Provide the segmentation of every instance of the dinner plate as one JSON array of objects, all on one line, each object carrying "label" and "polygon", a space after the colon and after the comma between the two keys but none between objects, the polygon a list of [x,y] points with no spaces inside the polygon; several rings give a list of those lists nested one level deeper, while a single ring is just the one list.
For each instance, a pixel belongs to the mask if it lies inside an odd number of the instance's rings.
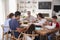
[{"label": "dinner plate", "polygon": [[34,25],[41,25],[38,23],[34,23]]},{"label": "dinner plate", "polygon": [[23,27],[30,26],[28,24],[24,24],[20,25]]}]

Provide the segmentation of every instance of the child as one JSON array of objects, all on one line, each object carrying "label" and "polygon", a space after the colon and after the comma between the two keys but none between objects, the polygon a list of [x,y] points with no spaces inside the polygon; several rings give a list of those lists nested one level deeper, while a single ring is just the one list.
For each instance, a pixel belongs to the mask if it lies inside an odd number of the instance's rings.
[{"label": "child", "polygon": [[51,27],[53,24],[57,24],[55,25],[57,29],[58,27],[59,29],[59,23],[57,21],[57,16],[52,16],[52,18]]},{"label": "child", "polygon": [[[55,26],[54,27],[59,29],[59,23],[57,21],[57,16],[52,16],[52,17],[51,27]],[[49,34],[48,39],[51,40],[51,35],[50,36]],[[54,34],[58,35],[59,32],[58,31]]]}]

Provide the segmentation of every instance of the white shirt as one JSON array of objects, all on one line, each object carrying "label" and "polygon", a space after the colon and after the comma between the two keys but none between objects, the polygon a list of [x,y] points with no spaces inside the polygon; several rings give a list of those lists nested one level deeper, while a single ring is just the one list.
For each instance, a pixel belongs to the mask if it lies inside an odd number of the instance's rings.
[{"label": "white shirt", "polygon": [[54,29],[56,27],[54,26],[46,25],[45,27],[48,29]]},{"label": "white shirt", "polygon": [[52,23],[52,27],[53,25],[55,29],[56,26],[56,23]]},{"label": "white shirt", "polygon": [[52,26],[48,25],[44,26],[48,29],[53,29],[57,26],[56,25],[55,23],[52,23]]},{"label": "white shirt", "polygon": [[43,25],[47,20],[46,19],[42,19],[37,22],[41,25]]},{"label": "white shirt", "polygon": [[0,27],[0,40],[2,40],[3,34],[3,30],[1,26]]},{"label": "white shirt", "polygon": [[4,33],[8,32],[10,28],[9,27],[9,22],[11,19],[10,18],[6,20],[4,24]]},{"label": "white shirt", "polygon": [[9,26],[9,21],[12,19],[9,18],[8,20],[7,18],[4,24],[4,26]]},{"label": "white shirt", "polygon": [[33,16],[32,16],[25,18],[31,22],[36,20],[37,19]]}]

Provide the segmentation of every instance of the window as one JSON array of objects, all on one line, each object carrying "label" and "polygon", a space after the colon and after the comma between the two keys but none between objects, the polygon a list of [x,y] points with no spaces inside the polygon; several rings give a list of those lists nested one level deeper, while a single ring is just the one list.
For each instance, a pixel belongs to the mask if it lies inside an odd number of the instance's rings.
[{"label": "window", "polygon": [[14,13],[17,9],[17,0],[9,0],[9,13],[13,12]]},{"label": "window", "polygon": [[0,24],[1,26],[4,22],[5,18],[5,14],[4,5],[4,1],[0,0]]}]

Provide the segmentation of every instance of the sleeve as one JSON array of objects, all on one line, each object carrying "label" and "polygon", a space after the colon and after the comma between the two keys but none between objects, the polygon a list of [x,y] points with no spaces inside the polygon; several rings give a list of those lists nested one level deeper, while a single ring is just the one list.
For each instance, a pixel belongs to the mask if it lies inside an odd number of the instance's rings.
[{"label": "sleeve", "polygon": [[59,23],[58,24],[57,22],[56,27],[59,28]]},{"label": "sleeve", "polygon": [[5,28],[6,27],[9,26],[9,20],[6,20],[4,23]]},{"label": "sleeve", "polygon": [[51,27],[52,26],[52,22],[50,22]]},{"label": "sleeve", "polygon": [[17,27],[18,29],[19,27],[19,22],[15,21],[14,23],[15,31]]}]

